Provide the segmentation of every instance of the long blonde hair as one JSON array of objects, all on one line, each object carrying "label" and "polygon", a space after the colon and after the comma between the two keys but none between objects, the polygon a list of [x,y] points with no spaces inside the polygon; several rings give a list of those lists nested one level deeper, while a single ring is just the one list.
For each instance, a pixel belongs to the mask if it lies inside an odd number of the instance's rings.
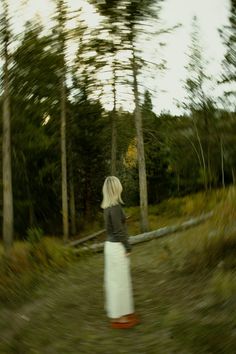
[{"label": "long blonde hair", "polygon": [[116,205],[120,203],[123,203],[121,196],[122,191],[123,189],[120,181],[117,177],[113,176],[110,176],[105,179],[102,190],[103,194],[103,200],[100,206],[104,209],[108,208],[108,207]]}]

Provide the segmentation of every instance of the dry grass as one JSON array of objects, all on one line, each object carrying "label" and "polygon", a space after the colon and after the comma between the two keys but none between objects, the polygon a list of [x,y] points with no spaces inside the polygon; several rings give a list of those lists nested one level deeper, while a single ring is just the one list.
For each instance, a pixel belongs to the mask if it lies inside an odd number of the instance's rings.
[{"label": "dry grass", "polygon": [[[218,192],[201,201],[201,195],[194,196],[195,202],[189,197],[163,205],[151,207],[151,225],[155,228],[178,222],[199,214],[204,210],[210,210],[216,204],[215,216],[207,222],[187,231],[137,245],[133,249],[131,259],[135,304],[142,321],[140,325],[129,331],[110,330],[103,306],[104,302],[103,289],[103,254],[86,255],[75,262],[66,262],[56,269],[50,261],[34,278],[27,279],[27,272],[23,272],[25,285],[8,293],[8,299],[0,314],[0,354],[83,354],[100,353],[105,354],[116,353],[169,354],[173,353],[184,354],[235,354],[236,342],[235,330],[236,326],[235,308],[236,304],[236,268],[234,258],[228,247],[228,241],[235,243],[235,235],[228,233],[235,220],[235,206],[234,189],[223,192]],[[45,239],[44,246],[49,254],[54,254],[55,265],[64,257],[60,243],[53,239]],[[129,229],[137,230],[138,208],[127,209],[131,217]],[[219,237],[210,236],[212,231],[219,231]],[[21,302],[15,296],[15,291],[22,296]],[[23,248],[19,243],[16,253]],[[70,253],[66,259],[70,261]]]},{"label": "dry grass", "polygon": [[[103,255],[99,254],[81,259],[65,271],[57,274],[48,272],[42,278],[31,299],[20,306],[16,304],[12,307],[7,307],[0,313],[0,326],[1,330],[0,353],[9,354],[23,353],[32,354],[38,353],[43,354],[114,353],[134,353],[157,354],[183,353],[188,354],[196,353],[207,354],[213,353],[230,354],[235,354],[236,339],[234,335],[236,320],[234,308],[236,304],[233,291],[222,291],[218,277],[215,272],[208,272],[202,275],[194,273],[186,274],[176,269],[175,265],[171,263],[172,253],[168,255],[167,247],[171,240],[163,239],[138,245],[134,248],[131,259],[134,294],[136,309],[142,319],[142,323],[134,329],[127,331],[112,330],[109,326],[103,306]],[[179,252],[178,248],[173,247],[172,252]],[[224,336],[219,335],[224,327]],[[227,284],[233,279],[228,277]]]}]

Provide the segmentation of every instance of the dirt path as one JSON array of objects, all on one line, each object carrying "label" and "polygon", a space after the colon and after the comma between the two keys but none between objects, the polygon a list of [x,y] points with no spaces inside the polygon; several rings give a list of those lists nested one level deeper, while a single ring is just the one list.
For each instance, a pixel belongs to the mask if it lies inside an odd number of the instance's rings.
[{"label": "dirt path", "polygon": [[[56,274],[45,283],[39,284],[37,297],[15,310],[11,309],[2,309],[0,315],[0,354],[115,354],[123,353],[130,354],[200,354],[235,354],[236,337],[233,330],[236,323],[228,320],[233,308],[212,305],[206,291],[209,279],[208,275],[179,274],[176,270],[172,260],[168,258],[164,240],[154,240],[144,244],[134,247],[131,261],[134,292],[136,308],[142,320],[141,324],[131,330],[114,330],[110,328],[103,307],[103,255],[99,254],[85,258],[70,267],[67,271]],[[220,335],[222,331],[224,325],[224,338]],[[176,238],[182,236],[177,234]]]}]

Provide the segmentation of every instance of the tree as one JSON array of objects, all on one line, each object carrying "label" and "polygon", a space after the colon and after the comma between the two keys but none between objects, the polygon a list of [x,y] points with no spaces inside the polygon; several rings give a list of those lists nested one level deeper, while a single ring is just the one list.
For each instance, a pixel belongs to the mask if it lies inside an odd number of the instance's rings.
[{"label": "tree", "polygon": [[[199,146],[203,174],[204,186],[206,191],[211,185],[211,177],[212,179],[210,156],[210,147],[208,139],[210,135],[210,126],[207,111],[207,107],[210,103],[210,98],[206,95],[204,87],[206,82],[209,78],[206,74],[204,68],[205,63],[202,56],[202,50],[199,41],[199,29],[197,20],[196,15],[193,19],[193,23],[192,25],[193,29],[191,37],[191,42],[189,58],[189,62],[187,68],[189,73],[189,77],[186,81],[185,85],[188,95],[188,102],[186,106],[190,112],[194,128]],[[203,120],[205,125],[204,130],[206,151],[205,151],[203,142],[200,135],[198,123],[199,117]]]},{"label": "tree", "polygon": [[[99,96],[102,97],[102,92],[106,86],[112,86],[112,94],[113,108],[109,114],[111,126],[111,163],[110,172],[112,175],[116,175],[117,156],[117,116],[116,118],[117,110],[117,98],[116,87],[117,83],[116,78],[117,67],[115,62],[113,62],[114,48],[113,41],[98,38],[103,34],[103,29],[99,29],[92,31],[88,37],[83,42],[83,37],[81,38],[78,52],[76,58],[76,65],[74,70],[74,74],[84,91],[84,96],[86,100],[94,94],[94,88],[101,91]],[[100,82],[97,77],[101,71],[112,59],[112,81]]]},{"label": "tree", "polygon": [[9,254],[13,244],[14,229],[13,222],[13,204],[12,181],[11,152],[11,124],[10,101],[10,90],[9,67],[10,62],[9,47],[11,35],[10,28],[10,23],[9,10],[7,0],[3,0],[2,4],[3,8],[3,12],[1,16],[1,37],[3,45],[3,58],[4,62],[3,75],[3,134],[2,151],[3,165],[2,163],[3,171],[3,234],[4,246],[6,254]]},{"label": "tree", "polygon": [[[224,29],[219,31],[227,48],[223,62],[223,68],[224,70],[222,76],[221,83],[225,85],[225,96],[228,98],[234,98],[234,93],[233,86],[236,80],[235,68],[236,64],[236,30],[236,4],[235,0],[231,0],[231,8],[229,20],[229,25],[224,27]],[[235,107],[235,102],[234,105]]]},{"label": "tree", "polygon": [[[140,202],[141,222],[141,228],[142,232],[148,231],[148,205],[147,188],[146,173],[145,158],[142,125],[142,118],[140,106],[138,79],[140,60],[138,60],[137,52],[135,46],[139,30],[140,23],[145,21],[155,13],[158,13],[159,7],[157,6],[159,2],[152,0],[147,0],[138,2],[133,0],[128,1],[118,0],[119,1],[110,0],[105,3],[97,4],[100,12],[109,18],[110,26],[114,22],[119,29],[122,41],[123,47],[130,51],[130,69],[132,73],[132,83],[135,107],[134,114],[137,140],[139,175]],[[156,8],[154,9],[151,7],[155,4]]]},{"label": "tree", "polygon": [[[119,72],[127,70],[122,60],[117,60],[117,55],[121,52],[123,47],[120,35],[117,31],[117,25],[114,24],[110,25],[106,18],[99,27],[91,31],[84,30],[80,39],[79,49],[77,53],[75,74],[81,85],[85,91],[86,97],[96,99],[95,94],[102,101],[108,98],[107,95],[107,89],[110,89],[111,93],[109,97],[109,101],[112,107],[108,115],[110,119],[111,131],[111,154],[110,173],[115,176],[117,172],[117,161],[119,158],[117,154],[117,90],[117,86],[125,81],[124,78],[121,79]],[[104,79],[101,77],[103,76],[107,77]]]},{"label": "tree", "polygon": [[142,123],[142,117],[140,107],[138,84],[137,78],[138,74],[137,63],[134,46],[133,44],[132,57],[133,83],[133,89],[135,101],[135,122],[137,138],[138,163],[139,169],[139,178],[140,200],[141,222],[141,232],[147,232],[149,228],[148,217],[148,202],[147,187],[146,168],[145,157],[143,136]]},{"label": "tree", "polygon": [[67,177],[67,159],[66,136],[66,103],[67,99],[66,86],[66,64],[65,55],[66,35],[66,31],[65,27],[67,18],[67,8],[64,0],[56,0],[57,10],[57,16],[56,14],[57,24],[56,28],[57,36],[58,50],[61,56],[60,65],[59,72],[60,70],[60,102],[61,124],[61,165],[62,187],[62,208],[63,230],[63,235],[64,241],[67,241],[69,237],[69,227],[68,204],[68,200]]},{"label": "tree", "polygon": [[83,97],[82,101],[79,99],[71,103],[71,110],[68,128],[69,128],[72,155],[71,157],[72,173],[75,177],[75,191],[77,198],[77,209],[80,215],[84,215],[80,220],[87,220],[91,221],[100,204],[101,200],[100,196],[102,186],[101,181],[108,172],[108,162],[109,140],[107,137],[106,117],[103,116],[103,110],[99,102],[91,102]]},{"label": "tree", "polygon": [[30,23],[26,23],[22,41],[12,56],[13,63],[10,74],[11,83],[12,131],[12,164],[14,172],[13,177],[14,206],[15,214],[15,231],[21,236],[25,234],[28,227],[42,227],[47,233],[51,230],[57,232],[58,215],[60,211],[60,188],[59,184],[60,168],[60,148],[59,143],[60,135],[58,131],[59,99],[59,85],[58,68],[60,58],[53,48],[53,39],[50,35],[42,36],[42,26],[34,21]]}]

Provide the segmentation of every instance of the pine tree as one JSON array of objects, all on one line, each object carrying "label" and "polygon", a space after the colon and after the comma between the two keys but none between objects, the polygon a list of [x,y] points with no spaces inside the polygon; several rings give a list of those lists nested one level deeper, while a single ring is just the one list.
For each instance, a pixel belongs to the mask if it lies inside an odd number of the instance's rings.
[{"label": "pine tree", "polygon": [[[235,85],[236,77],[236,73],[235,69],[236,63],[236,0],[231,0],[231,7],[229,19],[229,25],[224,27],[224,29],[219,31],[227,48],[225,56],[223,62],[223,67],[224,71],[223,71],[221,83],[225,85],[225,96],[230,99],[235,97],[233,87]],[[235,108],[235,101],[234,104],[234,108]]]},{"label": "pine tree", "polygon": [[[138,80],[140,61],[135,46],[139,30],[140,24],[158,13],[160,1],[149,0],[141,1],[137,1],[131,0],[127,1],[123,0],[111,0],[106,2],[98,3],[96,0],[95,3],[101,13],[109,18],[110,26],[114,22],[119,30],[122,41],[123,48],[124,48],[130,52],[130,66],[129,68],[132,73],[132,83],[135,109],[134,114],[137,140],[139,175],[140,204],[141,220],[140,218],[142,232],[148,231],[148,208],[147,185],[144,147],[143,139],[142,120],[142,115],[140,105],[140,97]],[[153,7],[155,5],[155,10]]]}]

